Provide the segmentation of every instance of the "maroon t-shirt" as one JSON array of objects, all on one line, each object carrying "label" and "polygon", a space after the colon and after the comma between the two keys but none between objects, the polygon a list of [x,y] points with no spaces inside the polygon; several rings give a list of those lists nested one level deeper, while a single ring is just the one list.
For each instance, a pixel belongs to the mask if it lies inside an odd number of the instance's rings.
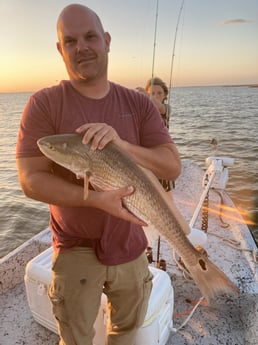
[{"label": "maroon t-shirt", "polygon": [[[74,133],[76,128],[85,123],[107,123],[114,128],[122,139],[134,144],[150,147],[173,141],[164,125],[158,111],[149,99],[144,95],[110,82],[110,91],[103,99],[93,99],[83,96],[74,89],[69,81],[62,81],[59,85],[44,89],[31,96],[25,108],[22,116],[16,151],[17,158],[42,156],[37,144],[37,140],[44,136],[56,134]],[[50,205],[50,225],[53,235],[53,243],[55,250],[63,251],[76,246],[80,246],[85,239],[91,239],[98,259],[104,264],[111,265],[124,263],[136,258],[145,250],[147,243],[146,237],[141,227],[117,218],[95,208],[87,207],[59,207],[55,205]],[[82,183],[75,178],[74,174],[59,166],[55,165],[54,173],[74,183]]]}]

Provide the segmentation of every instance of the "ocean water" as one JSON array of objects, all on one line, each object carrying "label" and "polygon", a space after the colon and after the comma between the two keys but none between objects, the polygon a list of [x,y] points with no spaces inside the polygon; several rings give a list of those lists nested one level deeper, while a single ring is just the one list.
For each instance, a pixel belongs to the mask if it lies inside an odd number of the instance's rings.
[{"label": "ocean water", "polygon": [[[258,206],[258,142],[257,138],[258,124],[258,88],[240,87],[188,87],[184,88],[173,88],[171,92],[171,101],[172,113],[170,121],[170,131],[176,143],[182,158],[191,158],[205,170],[205,159],[210,156],[225,156],[234,158],[234,165],[229,168],[229,182],[227,186],[227,191],[239,209],[246,214],[245,218],[257,222]],[[18,182],[15,159],[15,147],[21,114],[30,93],[0,93],[0,241],[0,258],[32,236],[47,227],[49,218],[47,205],[27,198],[22,193]],[[258,241],[258,225],[250,226],[250,228]],[[215,148],[211,143],[212,138],[216,140],[218,144]]]}]

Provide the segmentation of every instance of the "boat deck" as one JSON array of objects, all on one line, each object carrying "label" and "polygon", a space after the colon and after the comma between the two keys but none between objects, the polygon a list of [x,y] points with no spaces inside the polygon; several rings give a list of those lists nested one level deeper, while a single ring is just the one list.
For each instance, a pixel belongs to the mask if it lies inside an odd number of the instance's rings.
[{"label": "boat deck", "polygon": [[[210,306],[203,304],[199,305],[185,327],[176,332],[172,332],[167,345],[212,345],[218,344],[237,345],[252,345],[257,344],[258,334],[258,264],[255,260],[254,255],[257,251],[257,247],[248,229],[240,215],[236,213],[234,205],[226,193],[223,193],[224,203],[228,206],[223,212],[223,223],[219,221],[218,214],[209,212],[208,240],[205,246],[209,257],[236,285],[240,291],[239,296],[223,296],[219,299],[212,302]],[[170,248],[166,242],[161,242],[161,256],[167,261],[167,271],[171,277],[174,290],[175,301],[174,310],[174,328],[178,329],[185,320],[201,297],[201,293],[192,280],[186,280],[178,269],[173,258]],[[183,174],[178,182],[180,188],[176,188],[173,194],[176,201],[177,206],[189,223],[191,219],[198,199],[197,195],[201,195],[201,190],[196,191],[196,185],[189,189],[189,182],[187,174]],[[210,190],[209,197],[209,208],[218,211],[221,199],[217,192]],[[193,181],[198,181],[198,171],[188,162],[189,166],[183,168],[192,172]],[[194,227],[201,229],[201,221],[200,216]]]},{"label": "boat deck", "polygon": [[[176,332],[172,331],[167,345],[215,345],[219,344],[236,345],[253,345],[257,343],[258,335],[258,265],[254,259],[253,253],[257,248],[249,231],[240,216],[235,213],[229,208],[224,211],[223,220],[228,226],[220,222],[217,214],[209,213],[208,240],[205,247],[211,260],[224,271],[227,276],[237,285],[240,291],[239,296],[223,296],[219,299],[212,302],[210,306],[201,303],[185,326]],[[50,242],[50,235],[47,231],[42,235],[30,242],[30,253],[23,258],[22,254],[11,256],[4,260],[0,261],[0,267],[1,281],[0,288],[2,292],[0,296],[0,345],[58,345],[58,336],[40,325],[34,321],[27,303],[25,288],[21,276],[15,277],[15,267],[22,262],[23,270],[21,274],[23,277],[26,262],[48,246]],[[193,281],[185,279],[175,262],[171,248],[165,241],[161,240],[160,257],[166,260],[167,271],[171,278],[175,295],[173,322],[176,330],[184,322],[201,296],[200,292]],[[189,161],[185,161],[182,175],[178,180],[173,194],[177,206],[189,223],[202,191],[201,185],[202,175],[199,168],[194,165]],[[215,191],[210,191],[209,208],[217,209],[220,202],[220,197]],[[153,256],[155,260],[157,244],[157,236],[150,236],[153,246]],[[223,192],[224,202],[230,207],[234,207],[228,196]],[[202,221],[198,218],[195,227],[200,229]],[[196,182],[193,186],[189,179]],[[27,253],[26,246],[24,246],[24,253]],[[15,287],[9,288],[14,285],[20,281]]]}]

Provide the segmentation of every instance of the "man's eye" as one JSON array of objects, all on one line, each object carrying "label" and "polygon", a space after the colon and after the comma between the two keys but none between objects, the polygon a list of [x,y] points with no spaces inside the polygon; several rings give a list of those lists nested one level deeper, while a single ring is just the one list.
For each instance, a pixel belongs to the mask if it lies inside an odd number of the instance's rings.
[{"label": "man's eye", "polygon": [[66,39],[64,43],[67,44],[71,44],[75,42],[75,39],[69,38],[70,39]]},{"label": "man's eye", "polygon": [[86,40],[94,40],[96,37],[96,35],[94,34],[89,34],[86,36]]}]

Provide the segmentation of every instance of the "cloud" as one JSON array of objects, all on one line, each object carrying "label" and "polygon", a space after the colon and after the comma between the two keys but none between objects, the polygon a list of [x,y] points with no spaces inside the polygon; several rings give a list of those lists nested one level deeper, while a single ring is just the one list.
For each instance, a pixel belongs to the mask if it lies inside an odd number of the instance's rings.
[{"label": "cloud", "polygon": [[239,24],[251,23],[252,22],[251,20],[239,19],[233,19],[229,20],[226,20],[222,22],[222,25],[226,25]]}]

